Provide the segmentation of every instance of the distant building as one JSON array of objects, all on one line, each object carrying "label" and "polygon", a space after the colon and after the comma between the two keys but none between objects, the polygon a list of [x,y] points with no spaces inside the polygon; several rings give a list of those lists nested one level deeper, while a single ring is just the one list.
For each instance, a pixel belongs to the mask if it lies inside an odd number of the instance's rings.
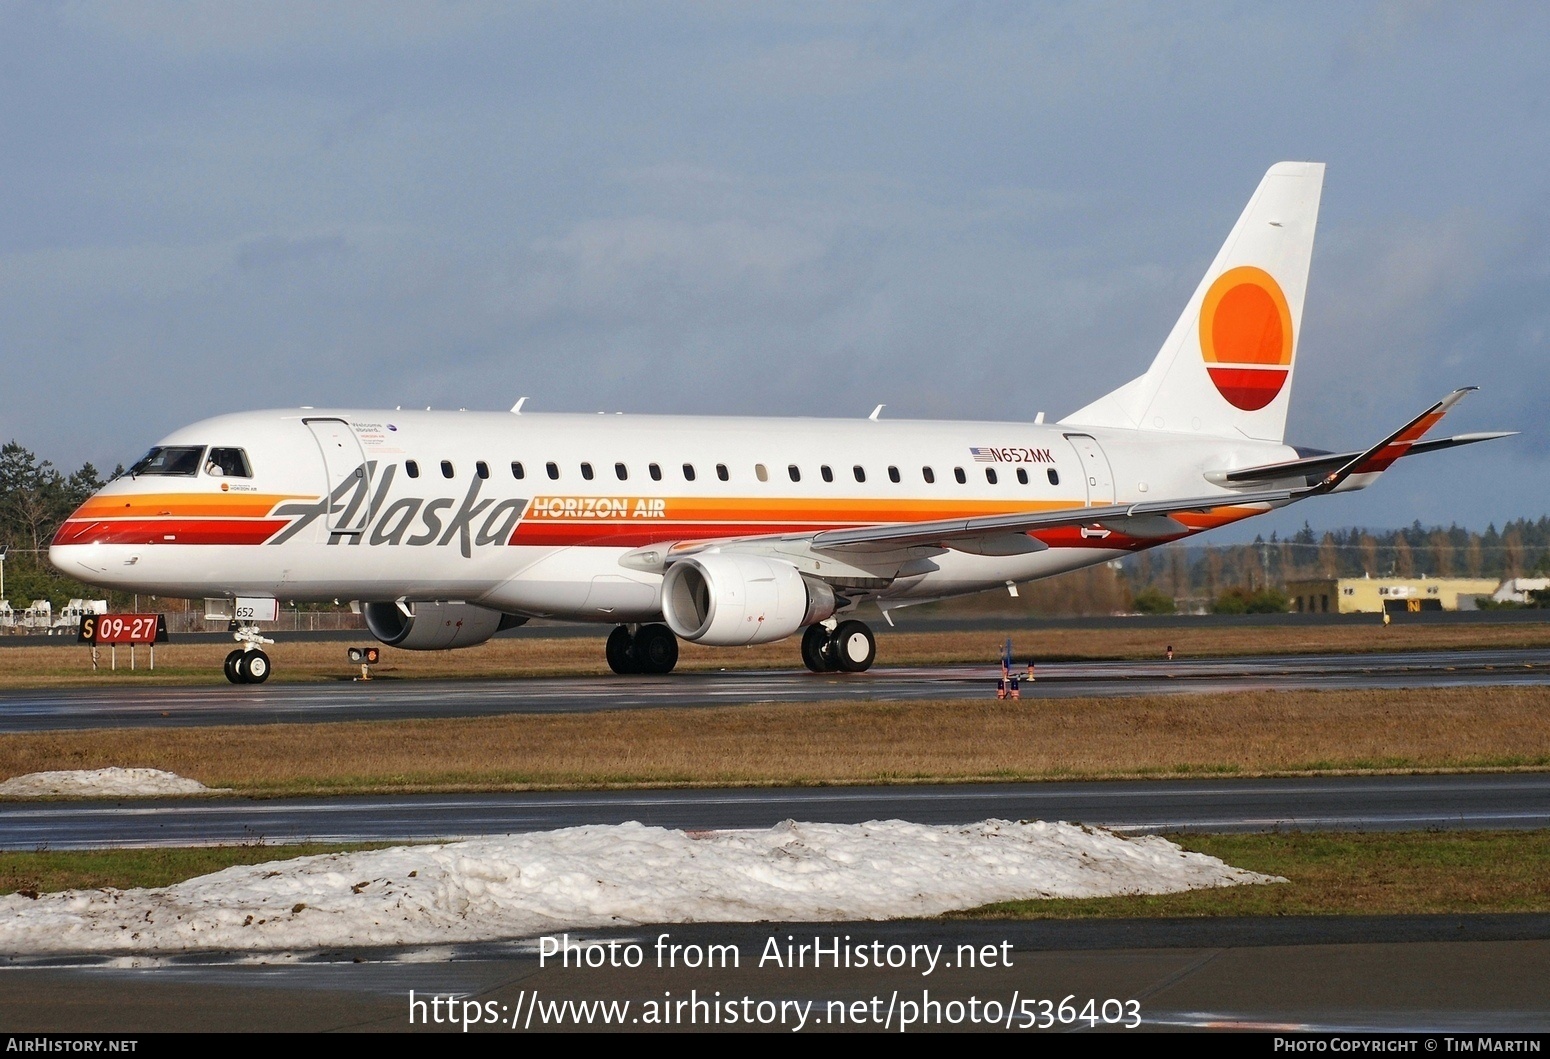
[{"label": "distant building", "polygon": [[1287,581],[1286,590],[1291,599],[1291,610],[1300,613],[1372,613],[1435,610],[1474,610],[1477,597],[1490,596],[1497,590],[1498,581],[1486,578],[1334,578]]},{"label": "distant building", "polygon": [[1496,602],[1508,602],[1525,603],[1529,602],[1529,592],[1550,590],[1550,578],[1514,578],[1503,582],[1490,597]]}]

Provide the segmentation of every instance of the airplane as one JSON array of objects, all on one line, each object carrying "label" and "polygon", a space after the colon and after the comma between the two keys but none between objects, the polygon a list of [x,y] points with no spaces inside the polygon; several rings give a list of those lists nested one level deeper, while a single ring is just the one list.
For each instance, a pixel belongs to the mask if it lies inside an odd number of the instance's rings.
[{"label": "airplane", "polygon": [[1333,453],[1283,442],[1324,171],[1323,163],[1282,162],[1269,169],[1145,374],[1054,423],[926,421],[846,419],[523,413],[522,400],[508,412],[294,409],[226,414],[174,431],[72,514],[51,542],[50,562],[68,576],[105,588],[230,603],[237,644],[224,665],[232,683],[262,683],[272,671],[260,622],[274,619],[278,601],[357,601],[369,632],[384,644],[417,651],[469,647],[533,618],[613,624],[604,655],[615,673],[667,674],[676,665],[679,640],[727,647],[800,637],[801,659],[813,672],[864,672],[876,657],[875,634],[856,614],[867,603],[889,616],[898,607],[1032,581],[1195,535],[1315,496],[1366,488],[1399,458],[1510,435],[1496,432],[1421,439],[1470,388],[1456,390],[1365,450]]}]

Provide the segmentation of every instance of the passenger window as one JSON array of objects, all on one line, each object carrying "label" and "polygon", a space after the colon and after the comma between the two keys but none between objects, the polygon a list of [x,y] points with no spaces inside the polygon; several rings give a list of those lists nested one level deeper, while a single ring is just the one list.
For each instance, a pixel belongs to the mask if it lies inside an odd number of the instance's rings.
[{"label": "passenger window", "polygon": [[234,477],[251,478],[252,474],[244,450],[237,448],[210,448],[205,467],[206,473],[218,477]]},{"label": "passenger window", "polygon": [[454,477],[454,468],[452,462],[447,460],[440,461],[440,468],[444,478],[450,479]]},{"label": "passenger window", "polygon": [[888,466],[888,476],[890,481],[897,484],[902,480],[897,466]]},{"label": "passenger window", "polygon": [[691,482],[696,479],[696,474],[694,466],[689,463],[684,463],[682,468],[684,479]]},{"label": "passenger window", "polygon": [[1058,471],[1052,467],[1047,470],[1047,477],[1050,484],[1053,485],[1058,486],[1060,481]]},{"label": "passenger window", "polygon": [[626,465],[622,462],[617,462],[614,469],[618,480],[623,481],[628,480],[628,473]]},{"label": "passenger window", "polygon": [[555,462],[548,462],[546,465],[546,472],[550,480],[558,480],[560,476],[559,468]]},{"label": "passenger window", "polygon": [[853,472],[855,479],[858,483],[864,483],[866,479],[866,475],[863,467],[859,465],[855,465],[853,468]]},{"label": "passenger window", "polygon": [[522,480],[525,476],[525,470],[523,464],[514,460],[511,464],[511,471],[514,479]]},{"label": "passenger window", "polygon": [[990,484],[997,484],[997,476],[996,471],[992,468],[987,467],[985,470],[986,481]]},{"label": "passenger window", "polygon": [[1025,485],[1029,484],[1029,480],[1027,472],[1025,468],[1019,467],[1016,473],[1019,484]]},{"label": "passenger window", "polygon": [[580,468],[583,479],[589,481],[593,480],[594,476],[593,466],[588,462],[581,462]]},{"label": "passenger window", "polygon": [[788,474],[792,482],[799,482],[801,477],[799,467],[793,464],[788,466]]},{"label": "passenger window", "polygon": [[923,480],[928,484],[934,484],[934,472],[932,468],[928,466],[924,466],[922,469]]},{"label": "passenger window", "polygon": [[405,469],[409,478],[413,479],[418,478],[420,473],[417,461],[410,459],[405,462]]},{"label": "passenger window", "polygon": [[479,478],[487,480],[489,477],[489,469],[486,461],[476,461],[476,473]]},{"label": "passenger window", "polygon": [[822,465],[820,469],[822,480],[827,483],[832,483],[833,479],[833,472],[829,465]]},{"label": "passenger window", "polygon": [[725,464],[717,464],[716,467],[717,475],[718,479],[724,482],[729,480],[729,473]]},{"label": "passenger window", "polygon": [[649,474],[652,480],[659,481],[662,479],[662,472],[658,463],[649,463],[648,468]]},{"label": "passenger window", "polygon": [[966,484],[966,476],[962,467],[956,467],[954,470],[954,477],[958,484]]},{"label": "passenger window", "polygon": [[755,464],[755,471],[756,479],[761,482],[768,482],[767,468],[761,463]]}]

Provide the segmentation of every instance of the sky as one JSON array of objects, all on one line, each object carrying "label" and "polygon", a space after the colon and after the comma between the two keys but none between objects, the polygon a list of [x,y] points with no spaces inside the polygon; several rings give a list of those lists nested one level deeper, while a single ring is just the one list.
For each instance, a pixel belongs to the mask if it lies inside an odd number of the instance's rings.
[{"label": "sky", "polygon": [[1374,488],[1254,520],[1249,530],[1494,522],[1550,512],[1550,371],[1550,5],[1420,3],[566,3],[40,2],[0,4],[0,430],[61,467],[128,463],[169,430],[222,411],[292,406],[505,408],[527,395],[527,410],[866,416],[878,402],[895,418],[1056,419],[1144,371],[1265,170],[1279,159],[1328,163],[1288,429],[1292,444],[1360,449],[1459,385],[1482,387],[1448,418],[1448,430],[1520,429],[1522,437],[1400,463]]}]

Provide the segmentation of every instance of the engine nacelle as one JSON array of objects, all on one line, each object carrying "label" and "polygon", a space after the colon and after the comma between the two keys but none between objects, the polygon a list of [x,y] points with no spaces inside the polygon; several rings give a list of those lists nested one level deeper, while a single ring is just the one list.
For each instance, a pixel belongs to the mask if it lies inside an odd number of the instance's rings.
[{"label": "engine nacelle", "polygon": [[472,646],[485,642],[499,631],[523,624],[527,620],[482,607],[458,602],[421,602],[408,605],[412,613],[406,615],[398,603],[366,601],[361,607],[366,626],[373,636],[386,645],[411,650],[439,650]]},{"label": "engine nacelle", "polygon": [[805,578],[791,563],[755,556],[708,552],[676,561],[665,571],[661,603],[666,624],[682,639],[717,646],[735,646],[769,642],[785,638],[805,626],[828,618],[836,609],[834,593],[826,583]]}]

